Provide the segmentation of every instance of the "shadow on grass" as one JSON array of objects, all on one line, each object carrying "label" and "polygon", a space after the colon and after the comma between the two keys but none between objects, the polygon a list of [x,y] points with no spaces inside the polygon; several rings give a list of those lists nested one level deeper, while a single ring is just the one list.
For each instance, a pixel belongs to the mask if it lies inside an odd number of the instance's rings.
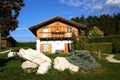
[{"label": "shadow on grass", "polygon": [[4,67],[11,59],[12,58],[3,59],[5,58],[0,58],[0,71],[1,73],[3,70],[1,67]]}]

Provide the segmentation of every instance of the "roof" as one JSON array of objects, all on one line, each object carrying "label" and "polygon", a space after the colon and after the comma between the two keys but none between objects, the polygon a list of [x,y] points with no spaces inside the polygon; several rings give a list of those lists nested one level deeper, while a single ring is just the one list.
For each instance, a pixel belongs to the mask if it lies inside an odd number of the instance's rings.
[{"label": "roof", "polygon": [[45,26],[46,25],[50,24],[56,21],[62,22],[67,24],[72,25],[78,28],[82,28],[82,29],[86,28],[86,26],[82,24],[75,22],[71,20],[69,20],[59,16],[56,16],[52,18],[42,22],[36,25],[29,27],[29,29],[36,37],[36,33],[37,29],[38,29]]},{"label": "roof", "polygon": [[5,37],[1,37],[2,40],[7,40],[11,42],[16,42],[14,43],[18,42],[11,36],[9,35]]}]

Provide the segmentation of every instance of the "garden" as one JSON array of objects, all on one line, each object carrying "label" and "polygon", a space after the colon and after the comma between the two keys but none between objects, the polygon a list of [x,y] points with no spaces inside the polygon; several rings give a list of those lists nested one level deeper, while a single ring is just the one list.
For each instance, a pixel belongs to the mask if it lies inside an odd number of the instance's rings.
[{"label": "garden", "polygon": [[[56,70],[52,68],[48,71],[49,72],[43,75],[37,75],[34,73],[25,73],[23,69],[22,71],[21,65],[24,60],[20,58],[16,57],[18,58],[11,59],[7,58],[7,53],[0,55],[1,62],[0,63],[0,80],[120,80],[119,73],[120,75],[120,67],[119,69],[120,64],[116,63],[111,63],[107,61],[106,62],[105,56],[106,58],[106,55],[102,55],[102,59],[100,60],[96,58],[97,62],[99,62],[101,64],[102,68],[97,70],[88,72],[80,71],[76,73],[70,73],[69,69],[62,72]],[[67,57],[67,55],[61,54],[52,54],[54,55],[47,54],[47,56],[51,58],[53,60],[56,58],[54,57],[60,56]],[[120,54],[116,54],[117,56]],[[120,57],[119,58],[120,60]]]}]

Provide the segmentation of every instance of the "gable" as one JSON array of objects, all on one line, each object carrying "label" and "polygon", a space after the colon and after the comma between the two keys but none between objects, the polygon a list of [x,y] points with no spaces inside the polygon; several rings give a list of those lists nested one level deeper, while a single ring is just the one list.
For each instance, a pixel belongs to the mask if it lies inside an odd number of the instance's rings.
[{"label": "gable", "polygon": [[70,25],[60,22],[54,22],[52,23],[42,27],[39,27],[37,31],[42,32],[44,32],[44,29],[48,29],[48,32],[56,32],[57,28],[60,32],[66,32],[66,28],[73,28],[74,30],[79,28],[77,27],[73,27],[75,26]]},{"label": "gable", "polygon": [[74,27],[78,29],[81,28],[82,29],[86,28],[86,26],[75,22],[70,20],[68,20],[64,18],[57,16],[55,17],[40,23],[36,25],[32,26],[29,28],[32,33],[36,36],[36,33],[38,29],[48,26],[52,26],[53,24],[54,28],[56,24],[57,28],[59,26],[58,24],[59,22],[61,26],[63,24],[67,26],[68,25],[72,27]]}]

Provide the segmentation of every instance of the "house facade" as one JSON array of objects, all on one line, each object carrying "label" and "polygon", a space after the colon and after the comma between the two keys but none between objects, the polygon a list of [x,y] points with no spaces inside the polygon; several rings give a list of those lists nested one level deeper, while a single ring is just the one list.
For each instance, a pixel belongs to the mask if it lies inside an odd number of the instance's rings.
[{"label": "house facade", "polygon": [[70,20],[68,20],[59,16],[55,16],[57,17],[54,17],[38,24],[30,27],[31,28],[29,28],[32,33],[36,36],[36,50],[41,53],[66,53],[66,54],[70,52],[71,50],[71,46],[72,40],[71,42],[72,32],[74,32],[76,36],[78,36],[80,32],[80,30],[86,28],[86,26],[72,21]]}]

